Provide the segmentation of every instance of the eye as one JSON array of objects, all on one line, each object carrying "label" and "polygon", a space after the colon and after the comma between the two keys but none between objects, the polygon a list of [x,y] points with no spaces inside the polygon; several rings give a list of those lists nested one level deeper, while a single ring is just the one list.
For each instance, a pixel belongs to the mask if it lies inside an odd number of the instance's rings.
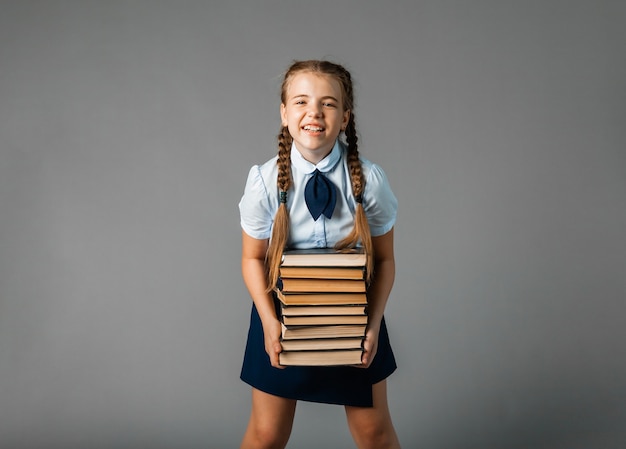
[{"label": "eye", "polygon": [[335,103],[331,102],[327,102],[323,103],[323,106],[331,108],[336,108],[336,107]]}]

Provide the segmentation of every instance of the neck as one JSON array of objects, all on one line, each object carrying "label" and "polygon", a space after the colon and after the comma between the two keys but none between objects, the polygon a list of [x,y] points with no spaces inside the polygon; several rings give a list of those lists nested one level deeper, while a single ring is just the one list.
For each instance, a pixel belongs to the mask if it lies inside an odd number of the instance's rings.
[{"label": "neck", "polygon": [[334,146],[334,144],[327,149],[307,150],[303,151],[296,145],[297,150],[305,160],[315,165],[316,165],[331,153]]}]

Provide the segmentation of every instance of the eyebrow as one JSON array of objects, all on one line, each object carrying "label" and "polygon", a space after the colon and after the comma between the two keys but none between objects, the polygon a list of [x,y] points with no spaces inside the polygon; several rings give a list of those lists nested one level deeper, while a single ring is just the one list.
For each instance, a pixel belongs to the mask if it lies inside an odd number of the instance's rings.
[{"label": "eyebrow", "polygon": [[[300,98],[310,98],[310,96],[305,94],[298,94],[300,95],[295,95],[290,99],[294,100]],[[328,95],[321,98],[321,100],[325,100],[329,99],[337,102],[339,101],[338,99],[332,96]]]}]

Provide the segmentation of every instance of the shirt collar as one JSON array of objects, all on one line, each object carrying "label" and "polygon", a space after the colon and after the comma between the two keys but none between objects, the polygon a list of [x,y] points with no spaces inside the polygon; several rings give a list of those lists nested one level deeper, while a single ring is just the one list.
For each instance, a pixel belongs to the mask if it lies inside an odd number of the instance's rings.
[{"label": "shirt collar", "polygon": [[341,153],[338,139],[334,145],[330,153],[316,165],[306,160],[297,149],[294,142],[292,143],[291,152],[291,162],[298,170],[308,174],[313,173],[316,169],[323,173],[330,172],[341,158]]}]

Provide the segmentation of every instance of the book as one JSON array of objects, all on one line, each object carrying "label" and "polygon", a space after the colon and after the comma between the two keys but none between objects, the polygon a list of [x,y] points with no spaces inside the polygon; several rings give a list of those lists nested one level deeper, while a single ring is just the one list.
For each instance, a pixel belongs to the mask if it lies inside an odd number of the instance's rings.
[{"label": "book", "polygon": [[362,354],[362,349],[349,349],[345,350],[333,350],[311,351],[293,351],[295,352],[284,351],[279,354],[279,364],[287,366],[309,366],[313,365],[318,366],[353,365],[361,364]]},{"label": "book", "polygon": [[280,306],[281,308],[281,314],[284,316],[303,316],[316,315],[320,316],[335,315],[366,315],[367,311],[367,307],[364,305],[286,305],[281,302]]},{"label": "book", "polygon": [[311,326],[298,325],[294,326],[290,325],[288,326],[282,323],[282,331],[281,335],[283,340],[296,339],[332,338],[347,337],[365,337],[366,324],[327,325]]},{"label": "book", "polygon": [[312,250],[291,250],[284,253],[281,261],[279,282],[275,291],[280,303],[281,337],[282,351],[279,355],[279,362],[283,365],[316,366],[349,365],[360,364],[363,350],[362,346],[368,321],[365,270],[366,257],[362,250],[339,252],[332,249],[314,249]]},{"label": "book", "polygon": [[332,325],[355,324],[367,324],[368,317],[365,315],[351,315],[329,316],[312,315],[308,316],[283,316],[282,321],[286,326],[295,325],[309,326],[316,325]]},{"label": "book", "polygon": [[343,337],[341,338],[302,339],[296,340],[283,340],[281,344],[283,351],[299,351],[318,350],[341,349],[362,349],[363,343],[363,337]]},{"label": "book", "polygon": [[299,278],[322,279],[349,279],[362,280],[365,276],[365,271],[364,267],[324,267],[294,266],[280,266],[280,278]]},{"label": "book", "polygon": [[365,292],[361,292],[325,293],[294,293],[281,291],[277,289],[275,291],[281,303],[288,306],[291,305],[363,305],[367,304],[367,297]]},{"label": "book", "polygon": [[283,255],[281,262],[281,266],[300,267],[364,267],[366,264],[366,255],[361,248],[345,251],[338,251],[332,248],[317,248],[313,249],[298,249],[286,250]]},{"label": "book", "polygon": [[284,292],[330,292],[334,293],[345,292],[366,292],[366,287],[364,280],[347,279],[320,279],[298,278],[283,278],[281,289]]}]

